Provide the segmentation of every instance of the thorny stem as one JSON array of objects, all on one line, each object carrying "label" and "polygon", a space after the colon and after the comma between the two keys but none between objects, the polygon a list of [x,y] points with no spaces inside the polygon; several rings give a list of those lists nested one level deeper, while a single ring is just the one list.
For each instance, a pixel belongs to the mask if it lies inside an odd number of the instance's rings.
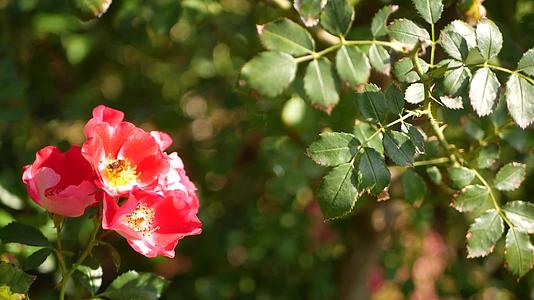
[{"label": "thorny stem", "polygon": [[341,38],[339,43],[333,45],[318,52],[313,52],[310,54],[302,56],[295,58],[295,62],[299,63],[307,61],[314,59],[317,59],[327,54],[336,50],[344,45],[370,45],[374,44],[389,47],[393,47],[391,42],[375,40],[350,40],[348,41],[343,38]]}]

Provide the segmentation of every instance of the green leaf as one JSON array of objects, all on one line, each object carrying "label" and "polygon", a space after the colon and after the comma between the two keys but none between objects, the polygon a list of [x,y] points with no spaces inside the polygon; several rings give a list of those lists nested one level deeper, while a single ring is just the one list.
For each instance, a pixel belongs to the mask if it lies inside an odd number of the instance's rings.
[{"label": "green leaf", "polygon": [[425,152],[425,145],[424,137],[420,130],[414,126],[408,123],[402,123],[401,127],[401,131],[407,135],[410,139],[414,145],[417,153],[422,154]]},{"label": "green leaf", "polygon": [[162,277],[149,273],[139,273],[135,271],[129,271],[122,274],[114,280],[108,288],[100,295],[113,300],[157,300],[161,295],[163,291],[170,282]]},{"label": "green leaf", "polygon": [[495,101],[497,97],[500,84],[495,74],[488,68],[484,67],[477,70],[474,75],[471,81],[470,85],[469,96],[472,106],[479,116],[484,116],[488,115],[492,112]]},{"label": "green leaf", "polygon": [[388,110],[395,116],[397,116],[401,114],[404,109],[404,96],[392,83],[386,90],[385,96],[386,96],[387,101],[392,103],[387,105]]},{"label": "green leaf", "polygon": [[519,72],[522,72],[529,75],[534,76],[534,48],[532,48],[525,52],[522,57],[518,63],[518,67],[517,68]]},{"label": "green leaf", "polygon": [[412,83],[405,91],[405,100],[410,103],[413,104],[417,104],[423,102],[425,99],[425,87],[423,83]]},{"label": "green leaf", "polygon": [[503,191],[509,191],[517,189],[521,184],[525,178],[526,174],[526,166],[527,165],[515,162],[507,164],[500,169],[496,175],[494,183],[496,189]]},{"label": "green leaf", "polygon": [[412,0],[413,3],[417,11],[426,22],[430,24],[435,24],[440,18],[443,11],[443,5],[441,0]]},{"label": "green leaf", "polygon": [[422,177],[417,174],[413,169],[407,169],[402,178],[402,185],[404,193],[404,197],[408,202],[413,204],[422,202],[425,196],[426,192],[426,186],[425,182]]},{"label": "green leaf", "polygon": [[351,26],[354,15],[354,9],[350,6],[346,0],[329,0],[323,10],[320,17],[320,23],[323,28],[330,33],[334,35],[344,35],[347,33]]},{"label": "green leaf", "polygon": [[244,65],[242,69],[242,74],[250,85],[253,88],[263,95],[269,97],[275,97],[281,94],[290,84],[294,80],[297,68],[297,64],[294,58],[288,54],[274,51],[272,52],[264,52],[255,57]]},{"label": "green leaf", "polygon": [[468,168],[464,167],[453,167],[448,170],[449,177],[451,181],[451,186],[455,189],[461,189],[468,185],[474,180],[475,176],[475,175],[474,171]]},{"label": "green leaf", "polygon": [[4,243],[18,243],[33,246],[39,246],[43,247],[50,246],[50,242],[46,238],[39,230],[32,226],[16,222],[12,222],[0,229],[0,240]]},{"label": "green leaf", "polygon": [[304,88],[313,105],[329,113],[338,102],[339,101],[339,97],[332,72],[332,67],[330,61],[324,57],[311,61],[308,65],[304,79]]},{"label": "green leaf", "polygon": [[[411,83],[416,82],[420,80],[419,74],[415,71],[415,67],[412,62],[411,58],[403,58],[395,63],[394,68],[394,74],[397,79],[402,82]],[[430,66],[422,59],[418,58],[423,73],[427,72]]]},{"label": "green leaf", "polygon": [[452,60],[448,65],[449,69],[444,74],[443,86],[446,94],[452,97],[457,97],[462,95],[466,89],[469,83],[471,77],[471,73],[470,69],[466,67],[460,62]]},{"label": "green leaf", "polygon": [[502,218],[499,215],[496,210],[492,209],[487,211],[482,215],[474,220],[469,229],[466,237],[467,241],[467,246],[468,258],[483,257],[493,252],[496,243],[501,237],[504,231],[504,226]]},{"label": "green leaf", "polygon": [[35,269],[41,265],[47,258],[52,252],[52,249],[48,248],[42,248],[32,253],[26,260],[24,267],[25,270],[30,270]]},{"label": "green leaf", "polygon": [[450,98],[452,97],[446,96],[441,96],[440,99],[443,105],[448,108],[454,110],[463,109],[463,100],[461,96]]},{"label": "green leaf", "polygon": [[103,273],[102,267],[98,266],[95,270],[87,266],[81,265],[77,267],[77,268],[73,275],[74,280],[75,280],[79,283],[93,295],[95,295],[100,288],[102,283]]},{"label": "green leaf", "polygon": [[[358,139],[362,143],[367,142],[367,146],[372,148],[381,154],[385,153],[384,152],[382,141],[382,134],[380,133],[374,135],[376,131],[372,126],[367,123],[357,121],[354,127],[353,133]],[[374,137],[369,139],[372,135]]]},{"label": "green leaf", "polygon": [[322,0],[294,0],[294,6],[295,10],[299,13],[302,21],[306,27],[311,27],[317,25],[319,21],[319,17],[321,12],[322,6]]},{"label": "green leaf", "polygon": [[68,0],[68,4],[75,15],[83,21],[88,21],[97,18],[101,17],[107,10],[111,4],[112,0]]},{"label": "green leaf", "polygon": [[387,101],[384,94],[382,92],[379,87],[373,84],[367,84],[363,90],[363,92],[358,94],[357,104],[360,112],[366,121],[373,123],[381,123],[385,121],[386,115],[388,111],[387,105]]},{"label": "green leaf", "polygon": [[307,150],[307,154],[318,164],[326,166],[333,166],[348,162],[352,159],[353,156],[357,153],[359,144],[360,144],[354,135],[346,133],[336,132],[327,132],[319,134],[319,139],[310,145]]},{"label": "green leaf", "polygon": [[6,285],[10,287],[11,291],[16,293],[27,294],[30,286],[33,282],[35,280],[36,276],[26,274],[16,266],[8,263],[0,262],[0,286]]},{"label": "green leaf", "polygon": [[469,52],[469,48],[467,42],[465,38],[459,34],[455,32],[442,31],[440,37],[440,43],[447,54],[453,58],[460,61],[465,61],[467,57]]},{"label": "green leaf", "polygon": [[380,45],[372,44],[369,49],[369,60],[372,67],[377,71],[384,74],[389,75],[391,68],[391,58],[388,52],[384,47]]},{"label": "green leaf", "polygon": [[315,45],[314,41],[309,32],[289,19],[284,18],[279,20],[262,25],[257,25],[260,40],[266,49],[284,52],[297,56],[308,54],[313,52]]},{"label": "green leaf", "polygon": [[476,160],[478,168],[482,169],[489,168],[494,165],[499,158],[499,149],[498,145],[494,144],[491,144],[486,147],[482,148],[479,153]]},{"label": "green leaf", "polygon": [[387,22],[390,15],[395,12],[399,9],[399,5],[387,5],[380,9],[374,16],[371,23],[371,31],[372,35],[376,38],[381,37],[387,35]]},{"label": "green leaf", "polygon": [[391,176],[384,160],[383,156],[374,149],[365,147],[361,155],[358,165],[359,188],[367,190],[376,195],[383,191],[389,185]]},{"label": "green leaf", "polygon": [[485,18],[480,20],[480,21],[476,27],[476,34],[477,46],[482,56],[486,61],[498,55],[502,47],[503,42],[503,38],[501,33],[497,25],[490,20]]},{"label": "green leaf", "polygon": [[442,32],[446,32],[449,33],[453,32],[463,37],[465,40],[467,44],[469,50],[474,48],[477,46],[475,29],[470,25],[460,20],[454,20],[444,28],[443,28]]},{"label": "green leaf", "polygon": [[405,44],[408,49],[412,49],[416,45],[419,40],[421,40],[423,45],[427,46],[431,44],[430,36],[428,32],[423,28],[416,24],[412,21],[407,19],[396,19],[388,27],[389,34],[391,38],[403,44]]},{"label": "green leaf", "polygon": [[530,125],[534,120],[534,85],[516,73],[514,73],[509,78],[506,85],[506,100],[509,112],[512,117],[517,124],[524,129]]},{"label": "green leaf", "polygon": [[317,200],[325,219],[333,219],[340,218],[350,213],[357,199],[357,181],[352,163],[345,163],[334,168],[324,177],[317,193]]},{"label": "green leaf", "polygon": [[441,184],[443,177],[439,168],[435,166],[432,166],[425,169],[430,179],[434,184],[439,185]]},{"label": "green leaf", "polygon": [[532,267],[534,263],[534,247],[531,243],[528,233],[522,232],[515,228],[510,228],[506,236],[505,249],[505,256],[508,269],[515,275],[521,277],[527,273]]},{"label": "green leaf", "polygon": [[451,205],[455,209],[460,212],[470,212],[481,206],[489,197],[489,193],[488,189],[484,186],[480,185],[469,185],[454,195]]},{"label": "green leaf", "polygon": [[370,75],[370,69],[371,67],[367,58],[365,54],[360,51],[356,46],[343,46],[337,51],[336,60],[336,65],[337,71],[341,79],[347,81],[352,84],[359,84],[366,83]]},{"label": "green leaf", "polygon": [[509,220],[518,230],[526,232],[530,234],[534,234],[534,204],[529,202],[519,201],[512,201],[506,203],[503,208],[503,210]]},{"label": "green leaf", "polygon": [[414,161],[415,149],[414,145],[406,134],[396,131],[386,130],[383,139],[383,144],[385,152],[390,159],[398,165],[403,166],[412,166]]}]

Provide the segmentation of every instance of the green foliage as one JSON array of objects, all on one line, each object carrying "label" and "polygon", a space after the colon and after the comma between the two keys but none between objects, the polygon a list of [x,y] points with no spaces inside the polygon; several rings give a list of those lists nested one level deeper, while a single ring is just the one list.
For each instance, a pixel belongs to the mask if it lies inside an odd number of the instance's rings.
[{"label": "green foliage", "polygon": [[506,165],[501,168],[496,175],[494,184],[496,189],[506,191],[517,189],[521,184],[525,178],[526,172],[526,165],[514,162]]},{"label": "green foliage", "polygon": [[486,116],[490,114],[493,110],[494,105],[496,100],[500,84],[494,72],[492,72],[489,68],[485,67],[479,69],[475,72],[470,84],[469,97],[471,101],[471,105],[479,116]]},{"label": "green foliage", "polygon": [[330,33],[334,35],[340,35],[342,36],[346,34],[350,27],[354,16],[354,9],[350,6],[346,0],[329,0],[325,6],[321,14],[320,21],[321,26],[325,29]]},{"label": "green foliage", "polygon": [[429,33],[423,28],[418,25],[412,21],[407,19],[397,19],[392,22],[388,27],[389,36],[393,39],[403,44],[406,48],[413,49],[417,43],[421,41],[423,45],[428,46],[431,42]]},{"label": "green foliage", "polygon": [[80,283],[86,290],[90,292],[91,295],[95,295],[100,288],[102,283],[102,279],[103,273],[102,267],[99,266],[95,269],[84,265],[80,265],[76,270],[73,275],[74,280]]},{"label": "green foliage", "polygon": [[534,233],[534,204],[528,202],[520,201],[512,201],[505,204],[503,209],[506,216],[515,227],[519,230],[530,234]]},{"label": "green foliage", "polygon": [[448,170],[449,177],[451,181],[451,186],[456,189],[461,189],[468,185],[473,181],[475,177],[475,173],[471,169],[464,167],[453,167]]},{"label": "green foliage", "polygon": [[425,87],[423,83],[413,83],[406,89],[405,94],[405,100],[409,103],[413,104],[417,104],[423,102],[425,99],[426,94],[425,93]]},{"label": "green foliage", "polygon": [[488,199],[489,195],[489,191],[487,187],[480,185],[469,185],[454,195],[453,201],[451,204],[454,208],[460,212],[470,212],[478,208],[484,204]]},{"label": "green foliage", "polygon": [[523,72],[529,75],[534,76],[534,48],[529,49],[526,53],[524,53],[521,59],[519,60],[517,68],[518,68],[518,71]]},{"label": "green foliage", "polygon": [[359,160],[358,167],[359,188],[367,190],[376,195],[383,191],[389,184],[391,176],[386,164],[382,155],[372,148],[365,147]]},{"label": "green foliage", "polygon": [[259,37],[264,47],[269,50],[279,51],[288,53],[297,56],[312,53],[315,49],[315,42],[306,30],[292,21],[287,19],[282,19],[268,23],[264,25],[258,26]]},{"label": "green foliage", "polygon": [[262,94],[268,97],[274,97],[282,93],[294,79],[297,67],[297,64],[291,56],[285,53],[272,51],[273,52],[263,52],[255,58],[250,61],[243,67],[242,72],[243,75],[250,84],[252,88],[256,89]]},{"label": "green foliage", "polygon": [[100,295],[112,300],[147,300],[158,299],[169,282],[163,278],[150,273],[139,273],[135,271],[129,271],[122,274],[114,280],[106,290]]},{"label": "green foliage", "polygon": [[508,109],[513,119],[520,127],[525,128],[533,122],[534,122],[534,83],[525,79],[517,74],[512,74],[509,78],[506,84],[506,96]]},{"label": "green foliage", "polygon": [[387,155],[390,159],[398,165],[403,166],[412,166],[414,161],[415,150],[415,146],[411,140],[410,140],[409,136],[401,132],[391,130],[387,130],[384,134],[383,143],[384,148]]},{"label": "green foliage", "polygon": [[340,99],[336,87],[335,80],[333,76],[332,67],[330,61],[324,58],[319,58],[321,59],[311,61],[307,67],[304,79],[304,88],[307,94],[310,98],[312,104],[321,109],[330,112]]},{"label": "green foliage", "polygon": [[510,228],[506,236],[505,254],[507,265],[510,271],[516,276],[520,277],[526,274],[532,267],[534,263],[534,247],[530,241],[529,235],[514,228]]},{"label": "green foliage", "polygon": [[380,9],[374,16],[371,23],[371,34],[376,38],[382,37],[388,34],[387,25],[388,19],[391,14],[395,12],[399,9],[399,5],[387,5]]},{"label": "green foliage", "polygon": [[322,133],[317,141],[310,145],[307,150],[308,155],[317,163],[326,166],[334,166],[348,162],[353,158],[359,148],[359,142],[354,135],[346,133]]},{"label": "green foliage", "polygon": [[378,86],[373,84],[369,84],[364,87],[363,92],[359,94],[357,101],[358,107],[362,115],[367,122],[376,123],[382,123],[385,121],[386,115],[388,111],[388,104],[385,96]]},{"label": "green foliage", "polygon": [[21,270],[12,264],[1,262],[0,265],[0,286],[4,286],[7,285],[11,291],[16,293],[27,294],[30,286],[33,282],[35,280],[35,276],[26,274]]},{"label": "green foliage", "polygon": [[466,237],[467,241],[468,258],[483,257],[493,252],[495,245],[504,232],[504,228],[503,221],[499,214],[493,209],[487,211],[472,222]]},{"label": "green foliage", "polygon": [[357,199],[357,177],[352,163],[345,163],[335,167],[325,175],[317,193],[317,200],[326,219],[336,219],[347,215],[352,209]]},{"label": "green foliage", "polygon": [[417,11],[426,22],[430,24],[435,24],[440,18],[443,11],[443,4],[441,0],[412,0],[413,3]]},{"label": "green foliage", "polygon": [[491,20],[487,19],[482,19],[479,23],[476,28],[476,34],[477,46],[480,53],[485,60],[488,60],[498,55],[501,49],[502,49],[503,39],[502,35],[498,27]]},{"label": "green foliage", "polygon": [[402,186],[404,193],[404,197],[408,202],[413,203],[419,203],[423,201],[426,195],[426,185],[424,179],[420,176],[412,169],[408,169],[405,173],[402,178]]},{"label": "green foliage", "polygon": [[43,248],[36,251],[29,256],[26,261],[24,265],[24,269],[27,270],[31,270],[36,268],[40,266],[48,257],[52,252],[52,249],[48,248]]},{"label": "green foliage", "polygon": [[5,226],[0,229],[0,238],[3,243],[17,243],[34,246],[40,246],[44,247],[50,245],[50,243],[42,233],[38,230],[32,226],[16,222],[12,222]]},{"label": "green foliage", "polygon": [[352,84],[359,84],[366,83],[370,75],[371,67],[367,58],[357,47],[353,46],[343,46],[339,48],[336,57],[336,68],[340,78]]}]

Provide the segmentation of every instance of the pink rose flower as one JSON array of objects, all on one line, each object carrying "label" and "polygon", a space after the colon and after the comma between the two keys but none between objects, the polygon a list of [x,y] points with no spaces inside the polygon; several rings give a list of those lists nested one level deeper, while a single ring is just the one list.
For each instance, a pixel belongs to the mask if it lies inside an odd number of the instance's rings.
[{"label": "pink rose flower", "polygon": [[91,166],[84,158],[81,154],[81,149],[77,146],[73,146],[67,151],[63,153],[57,148],[53,146],[48,146],[37,152],[35,162],[24,167],[23,181],[26,185],[30,197],[38,204],[52,213],[69,217],[77,217],[83,215],[86,208],[96,203],[100,197],[95,184],[96,176]]},{"label": "pink rose flower", "polygon": [[198,199],[191,199],[188,194],[180,190],[168,191],[162,194],[154,192],[149,192],[138,188],[134,188],[126,201],[119,206],[113,197],[105,197],[104,202],[103,228],[116,231],[125,238],[134,250],[148,257],[153,257],[161,255],[173,258],[175,254],[174,249],[180,239],[186,236],[201,234],[201,222],[196,216],[198,209]]}]

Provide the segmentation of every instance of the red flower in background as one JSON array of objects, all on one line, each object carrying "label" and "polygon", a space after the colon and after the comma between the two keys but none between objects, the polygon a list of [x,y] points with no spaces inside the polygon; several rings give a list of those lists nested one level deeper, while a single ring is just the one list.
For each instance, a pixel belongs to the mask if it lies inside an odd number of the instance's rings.
[{"label": "red flower in background", "polygon": [[94,183],[96,176],[91,166],[84,158],[81,154],[80,147],[74,146],[64,153],[54,146],[48,146],[37,152],[35,162],[24,167],[23,180],[27,187],[28,192],[30,196],[35,202],[49,211],[56,214],[71,217],[77,217],[82,215],[87,207],[96,203],[100,199],[97,196],[97,187]]},{"label": "red flower in background", "polygon": [[167,191],[163,194],[145,191],[135,187],[126,201],[119,206],[113,198],[107,196],[104,201],[104,207],[103,228],[116,231],[125,238],[134,250],[148,257],[154,257],[158,255],[162,255],[173,258],[175,254],[174,249],[180,239],[186,236],[201,234],[201,223],[196,215],[199,207],[197,197],[193,198],[181,190]]}]

